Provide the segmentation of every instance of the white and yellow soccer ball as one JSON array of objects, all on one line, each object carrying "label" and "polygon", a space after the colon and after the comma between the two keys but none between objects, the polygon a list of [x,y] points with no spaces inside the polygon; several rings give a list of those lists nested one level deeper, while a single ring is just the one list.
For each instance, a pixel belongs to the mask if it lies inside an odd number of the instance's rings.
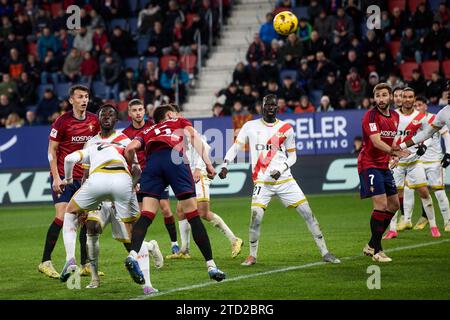
[{"label": "white and yellow soccer ball", "polygon": [[296,31],[298,26],[298,20],[297,18],[292,12],[288,11],[282,11],[275,16],[273,21],[273,25],[276,32],[281,35],[286,36]]}]

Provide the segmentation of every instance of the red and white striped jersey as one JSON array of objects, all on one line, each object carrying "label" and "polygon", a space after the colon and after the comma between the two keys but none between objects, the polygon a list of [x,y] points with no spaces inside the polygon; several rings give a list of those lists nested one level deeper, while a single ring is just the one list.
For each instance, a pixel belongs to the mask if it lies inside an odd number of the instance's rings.
[{"label": "red and white striped jersey", "polygon": [[287,152],[296,152],[295,138],[295,134],[291,125],[284,121],[278,120],[274,123],[267,123],[262,119],[253,120],[246,122],[239,132],[236,142],[242,145],[249,144],[252,166],[252,177],[253,181],[259,181],[268,182],[275,181],[270,176],[271,172],[275,170],[283,172],[277,181],[280,182],[286,179],[293,178],[290,169],[285,170],[286,166],[284,164],[287,160]]}]

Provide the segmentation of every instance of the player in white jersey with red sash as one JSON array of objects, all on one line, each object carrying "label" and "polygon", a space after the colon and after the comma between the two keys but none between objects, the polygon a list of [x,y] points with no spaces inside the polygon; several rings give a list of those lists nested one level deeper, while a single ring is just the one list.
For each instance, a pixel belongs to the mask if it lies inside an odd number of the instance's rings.
[{"label": "player in white jersey with red sash", "polygon": [[[426,146],[409,147],[410,154],[409,156],[401,158],[394,170],[394,177],[399,193],[399,197],[403,196],[403,187],[407,184],[410,189],[417,190],[420,197],[431,227],[431,233],[433,237],[440,237],[440,232],[436,225],[434,209],[432,199],[428,190],[428,185],[423,165],[419,159],[425,152]],[[401,108],[397,110],[400,115],[396,145],[412,139],[419,131],[428,126],[427,116],[414,109],[415,97],[414,89],[408,88],[404,88],[402,96],[402,104]],[[385,237],[386,240],[397,236],[395,229],[396,221],[396,216],[391,223],[391,229]],[[410,201],[404,201],[405,216],[409,216],[412,209],[412,205],[407,205]],[[425,145],[430,144],[431,140],[425,142]]]},{"label": "player in white jersey with red sash", "polygon": [[333,263],[340,263],[340,260],[328,251],[326,244],[318,223],[311,210],[306,198],[290,171],[290,167],[296,162],[296,154],[295,135],[291,125],[276,118],[276,114],[278,110],[276,95],[266,95],[263,100],[263,118],[246,122],[240,130],[235,142],[226,154],[219,178],[224,179],[228,172],[227,165],[233,161],[241,148],[249,143],[252,166],[252,177],[254,184],[254,188],[251,206],[251,219],[249,232],[250,248],[250,254],[242,265],[249,266],[256,263],[258,245],[260,234],[260,228],[264,213],[272,197],[277,195],[285,206],[295,208],[300,215],[305,219],[308,229],[312,234],[324,260]]}]

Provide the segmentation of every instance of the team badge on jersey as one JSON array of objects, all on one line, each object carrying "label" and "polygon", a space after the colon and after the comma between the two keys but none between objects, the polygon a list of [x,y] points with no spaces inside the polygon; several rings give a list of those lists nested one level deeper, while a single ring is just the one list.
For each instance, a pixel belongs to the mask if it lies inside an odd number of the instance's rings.
[{"label": "team badge on jersey", "polygon": [[376,123],[369,123],[370,131],[373,132],[377,131],[377,127]]},{"label": "team badge on jersey", "polygon": [[54,127],[51,131],[50,135],[52,138],[56,138],[58,133],[58,132]]}]

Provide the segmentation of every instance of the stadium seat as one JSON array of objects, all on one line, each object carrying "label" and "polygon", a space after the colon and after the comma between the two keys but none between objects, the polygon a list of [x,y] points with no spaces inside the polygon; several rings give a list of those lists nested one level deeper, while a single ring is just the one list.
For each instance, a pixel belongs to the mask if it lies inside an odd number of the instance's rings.
[{"label": "stadium seat", "polygon": [[309,97],[310,98],[310,102],[316,107],[320,105],[320,100],[323,95],[323,91],[321,90],[312,90]]},{"label": "stadium seat", "polygon": [[93,83],[93,87],[94,95],[102,99],[106,99],[106,89],[104,83],[101,81],[94,81]]},{"label": "stadium seat", "polygon": [[404,11],[406,8],[406,0],[392,0],[388,1],[388,8],[390,13],[392,13],[394,8],[397,7],[399,7],[401,11]]},{"label": "stadium seat", "polygon": [[443,1],[441,0],[429,0],[428,3],[429,8],[434,14],[438,11],[440,3]]},{"label": "stadium seat", "polygon": [[291,77],[295,84],[297,81],[297,71],[294,69],[285,69],[280,71],[280,84],[284,83],[283,82],[283,79],[287,77]]},{"label": "stadium seat", "polygon": [[121,27],[123,30],[127,30],[127,21],[124,19],[112,19],[110,23],[109,24],[109,30],[111,31],[117,26]]},{"label": "stadium seat", "polygon": [[70,83],[59,83],[55,85],[55,93],[57,97],[61,100],[68,98],[69,94],[69,89],[71,85]]},{"label": "stadium seat", "polygon": [[49,88],[49,89],[54,90],[54,88],[53,84],[42,84],[38,86],[38,96],[40,101],[43,97],[45,90]]},{"label": "stadium seat", "polygon": [[187,54],[180,57],[180,67],[185,71],[190,74],[194,74],[197,62],[197,56],[193,54]]},{"label": "stadium seat", "polygon": [[190,28],[192,26],[194,18],[199,15],[193,13],[189,13],[184,17],[186,17],[185,26],[186,28]]},{"label": "stadium seat", "polygon": [[400,71],[404,81],[411,81],[412,79],[412,74],[414,69],[418,69],[419,67],[419,65],[417,63],[413,62],[406,62],[400,65]]},{"label": "stadium seat", "polygon": [[133,15],[133,16],[137,14],[139,7],[139,0],[128,0],[128,6],[130,10],[130,11]]},{"label": "stadium seat", "polygon": [[129,20],[128,18],[128,23],[130,34],[133,36],[138,34],[137,19],[138,18],[130,18]]},{"label": "stadium seat", "polygon": [[37,57],[38,53],[37,55],[37,44],[34,42],[29,42],[27,45],[27,52],[35,57]]},{"label": "stadium seat", "polygon": [[450,79],[450,59],[446,60],[445,59],[442,63],[442,70],[445,76],[445,78]]},{"label": "stadium seat", "polygon": [[293,13],[296,15],[298,19],[303,18],[304,18],[309,20],[308,7],[304,6],[300,6],[302,7],[297,7],[293,8]]},{"label": "stadium seat", "polygon": [[421,64],[422,73],[425,79],[427,80],[431,80],[431,76],[433,72],[438,71],[439,71],[439,61],[435,60],[428,60],[430,61],[425,61],[422,63]]},{"label": "stadium seat", "polygon": [[162,56],[160,59],[160,66],[163,71],[165,71],[167,68],[168,64],[170,60],[176,60],[178,63],[178,59],[177,56],[167,55],[166,56]]},{"label": "stadium seat", "polygon": [[123,112],[127,110],[128,106],[128,101],[120,101],[117,106],[117,110],[120,112]]},{"label": "stadium seat", "polygon": [[149,36],[139,36],[137,40],[137,47],[138,55],[142,55],[145,51],[147,51],[150,38]]},{"label": "stadium seat", "polygon": [[50,6],[51,11],[51,15],[53,18],[57,17],[60,10],[63,10],[63,5],[60,1],[59,3],[55,2],[57,3],[51,3],[51,8]]},{"label": "stadium seat", "polygon": [[389,44],[389,48],[392,58],[395,59],[397,55],[400,50],[400,41],[391,41]]},{"label": "stadium seat", "polygon": [[146,7],[145,6],[152,0],[139,0],[140,4],[140,8],[142,9]]},{"label": "stadium seat", "polygon": [[425,3],[425,0],[408,0],[408,6],[409,10],[411,13],[415,13],[415,12],[417,8],[421,3]]},{"label": "stadium seat", "polygon": [[132,58],[127,58],[124,60],[124,64],[125,68],[132,68],[133,70],[137,70],[139,65],[139,58],[137,57],[130,57]]}]

